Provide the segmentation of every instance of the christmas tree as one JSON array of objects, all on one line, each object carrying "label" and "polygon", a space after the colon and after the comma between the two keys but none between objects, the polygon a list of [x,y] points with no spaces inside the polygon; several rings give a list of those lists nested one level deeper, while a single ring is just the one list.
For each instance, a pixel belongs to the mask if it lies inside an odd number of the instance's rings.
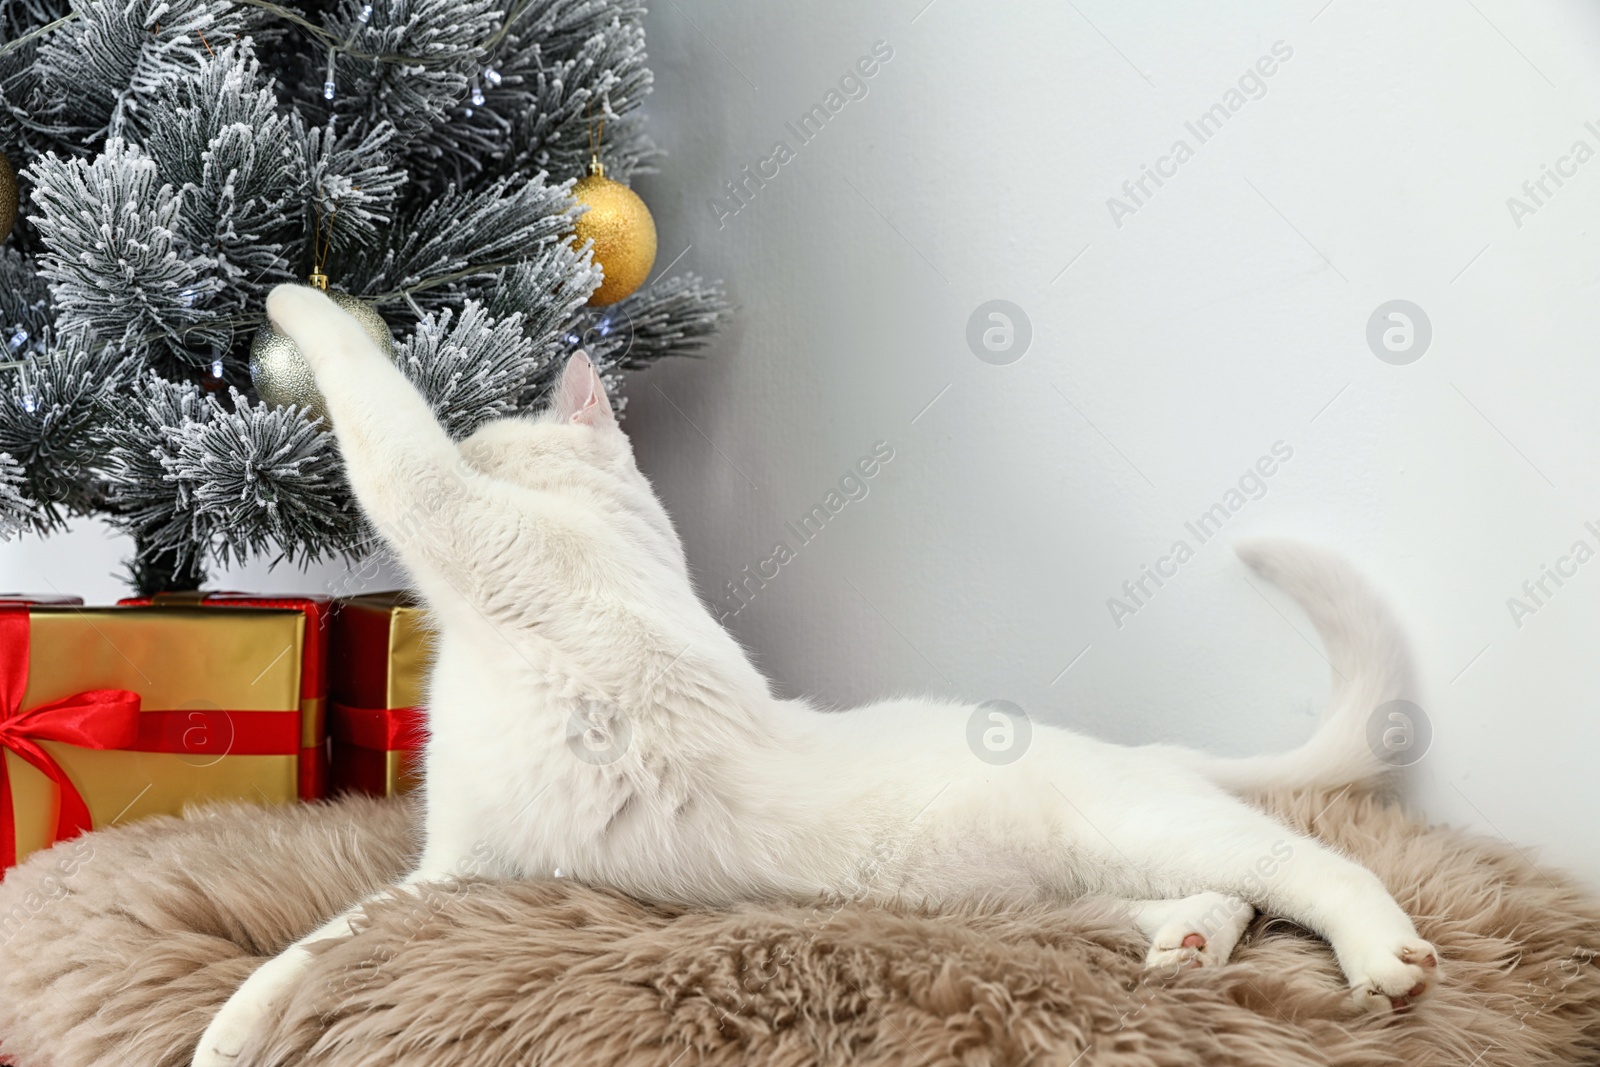
[{"label": "christmas tree", "polygon": [[142,592],[199,587],[209,565],[262,556],[294,562],[357,556],[372,541],[344,479],[333,433],[302,406],[271,404],[253,387],[248,358],[270,288],[320,271],[377,311],[395,335],[395,356],[453,434],[463,437],[487,419],[537,409],[568,353],[583,347],[614,386],[621,371],[695,349],[728,312],[719,287],[677,272],[607,306],[589,306],[605,267],[574,234],[581,208],[567,193],[598,147],[608,177],[627,183],[662,155],[643,132],[640,105],[650,88],[639,5],[609,0],[312,0],[297,7],[260,0],[0,0],[0,148],[17,171],[22,212],[0,254],[0,444],[0,525],[47,535],[75,516],[100,515],[135,541],[129,578]]}]

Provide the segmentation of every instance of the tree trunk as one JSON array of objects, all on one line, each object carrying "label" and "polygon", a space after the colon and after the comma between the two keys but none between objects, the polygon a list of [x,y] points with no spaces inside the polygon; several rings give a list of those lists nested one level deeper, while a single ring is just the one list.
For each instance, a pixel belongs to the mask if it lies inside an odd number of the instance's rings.
[{"label": "tree trunk", "polygon": [[171,549],[152,551],[136,542],[136,555],[129,565],[130,576],[140,596],[151,596],[161,592],[197,591],[206,576],[199,564],[197,556],[191,552],[183,563],[179,562],[176,550]]}]

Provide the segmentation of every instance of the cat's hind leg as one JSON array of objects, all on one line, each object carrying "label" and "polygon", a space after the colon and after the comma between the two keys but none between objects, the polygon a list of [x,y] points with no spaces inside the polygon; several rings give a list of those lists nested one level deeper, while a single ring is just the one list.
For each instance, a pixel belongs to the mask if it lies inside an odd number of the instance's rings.
[{"label": "cat's hind leg", "polygon": [[1140,896],[1177,898],[1203,890],[1240,898],[1272,916],[1286,918],[1326,938],[1349,982],[1353,1001],[1369,1013],[1407,1010],[1439,981],[1441,960],[1433,946],[1419,937],[1413,922],[1375,874],[1313,838],[1294,831],[1266,813],[1208,785],[1187,784],[1181,792],[1152,792],[1140,801],[1097,795],[1086,787],[1078,791],[1063,817],[1069,826],[1073,817],[1095,830],[1078,835],[1080,844],[1100,837],[1106,846],[1098,858],[1108,863],[1126,865]]},{"label": "cat's hind leg", "polygon": [[1204,892],[1179,899],[1134,901],[1132,905],[1134,922],[1152,943],[1146,957],[1146,968],[1174,971],[1185,968],[1219,966],[1227,962],[1255,912],[1252,906],[1240,898],[1216,892]]}]

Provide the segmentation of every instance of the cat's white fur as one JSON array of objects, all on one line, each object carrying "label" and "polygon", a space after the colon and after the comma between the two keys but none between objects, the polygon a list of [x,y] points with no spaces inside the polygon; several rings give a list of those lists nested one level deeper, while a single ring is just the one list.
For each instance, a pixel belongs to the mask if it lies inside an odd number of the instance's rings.
[{"label": "cat's white fur", "polygon": [[[1151,941],[1150,965],[1222,964],[1256,908],[1292,920],[1328,938],[1359,1004],[1384,1012],[1422,996],[1438,974],[1436,953],[1373,874],[1235,797],[1235,792],[1289,785],[1336,787],[1373,779],[1387,769],[1364,740],[1367,715],[1388,699],[1414,696],[1405,639],[1379,599],[1340,559],[1287,542],[1257,542],[1241,550],[1245,560],[1293,596],[1314,619],[1335,669],[1336,691],[1323,724],[1304,747],[1282,755],[1226,760],[1170,746],[1124,747],[1038,724],[1022,758],[1001,767],[977,759],[967,740],[973,705],[934,699],[893,700],[838,714],[780,698],[697,597],[671,522],[641,473],[588,358],[574,356],[543,416],[492,422],[456,446],[408,380],[324,294],[283,285],[268,300],[269,316],[311,361],[360,505],[400,556],[439,627],[425,758],[425,840],[417,870],[399,886],[469,874],[538,878],[562,875],[650,898],[715,906],[762,899],[1062,899],[1090,893],[1120,896]],[[256,971],[212,1020],[193,1058],[197,1067],[236,1063],[250,1036],[271,1025],[309,960],[304,943],[347,933],[359,903]]]}]

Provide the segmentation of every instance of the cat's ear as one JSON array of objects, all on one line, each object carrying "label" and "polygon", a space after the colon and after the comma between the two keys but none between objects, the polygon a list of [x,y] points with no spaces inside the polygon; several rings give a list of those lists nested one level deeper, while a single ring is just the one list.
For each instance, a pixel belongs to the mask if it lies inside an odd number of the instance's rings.
[{"label": "cat's ear", "polygon": [[597,429],[616,426],[615,415],[597,371],[587,355],[581,349],[569,359],[555,392],[554,406],[559,421],[564,424],[586,425]]}]

